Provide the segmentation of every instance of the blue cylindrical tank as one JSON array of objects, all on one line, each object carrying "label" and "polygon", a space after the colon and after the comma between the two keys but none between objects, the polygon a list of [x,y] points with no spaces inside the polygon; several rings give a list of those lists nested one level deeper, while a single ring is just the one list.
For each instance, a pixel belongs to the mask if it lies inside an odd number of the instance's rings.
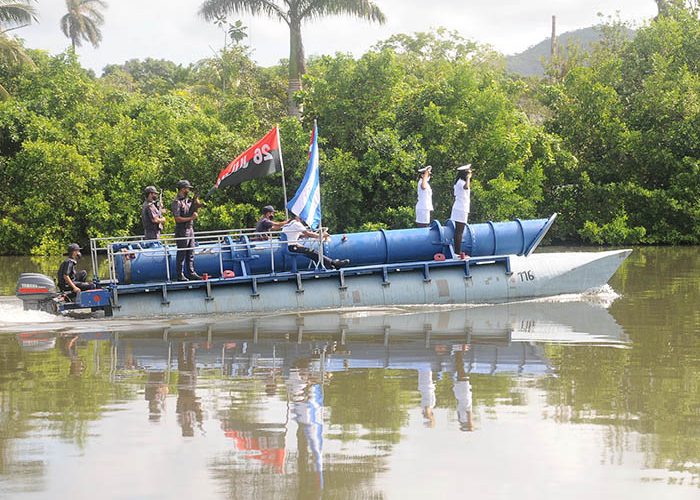
[{"label": "blue cylindrical tank", "polygon": [[[415,261],[432,260],[437,252],[452,258],[452,246],[454,235],[454,223],[448,220],[445,227],[435,220],[429,228],[418,228],[395,230],[383,230],[332,236],[324,245],[324,254],[334,259],[349,259],[353,266],[372,265]],[[292,271],[293,260],[298,260],[298,269],[306,269],[308,261],[305,257],[289,253],[283,244],[271,251],[270,242],[251,242],[245,236],[238,238],[226,237],[223,248],[219,244],[198,246],[195,251],[195,268],[200,275],[206,273],[212,277],[220,277],[222,270],[232,271],[238,276],[249,274],[268,274],[273,272]],[[518,220],[506,222],[474,224],[467,225],[463,238],[462,251],[471,256],[508,255],[522,255],[529,252],[539,241],[553,221],[553,216],[548,219]],[[168,262],[171,279],[176,279],[178,273],[175,269],[176,247],[165,247],[160,243],[113,244],[116,276],[121,284],[161,282],[168,280],[166,266]],[[142,252],[134,252],[135,248],[147,250]]]}]

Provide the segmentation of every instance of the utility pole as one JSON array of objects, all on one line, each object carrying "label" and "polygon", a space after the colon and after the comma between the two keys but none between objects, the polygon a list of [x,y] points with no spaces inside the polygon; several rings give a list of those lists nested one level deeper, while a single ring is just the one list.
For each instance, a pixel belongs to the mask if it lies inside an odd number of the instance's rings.
[{"label": "utility pole", "polygon": [[555,55],[556,49],[556,16],[552,14],[552,19],[551,40],[551,44],[550,48],[551,52],[551,58],[553,59]]}]

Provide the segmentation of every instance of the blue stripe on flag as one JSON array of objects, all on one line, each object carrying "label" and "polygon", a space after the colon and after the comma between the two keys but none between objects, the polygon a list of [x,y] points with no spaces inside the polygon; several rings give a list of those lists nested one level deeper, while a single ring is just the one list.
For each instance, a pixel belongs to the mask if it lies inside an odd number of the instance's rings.
[{"label": "blue stripe on flag", "polygon": [[319,165],[319,154],[317,140],[317,127],[315,123],[310,148],[309,160],[304,177],[293,199],[288,203],[287,208],[292,212],[297,215],[313,229],[317,229],[321,222],[320,186]]}]

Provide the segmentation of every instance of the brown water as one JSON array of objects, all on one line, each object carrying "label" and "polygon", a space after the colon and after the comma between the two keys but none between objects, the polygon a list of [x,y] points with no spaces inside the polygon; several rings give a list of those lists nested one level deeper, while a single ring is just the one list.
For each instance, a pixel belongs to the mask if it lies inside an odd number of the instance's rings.
[{"label": "brown water", "polygon": [[[0,498],[375,498],[592,499],[700,499],[700,248],[639,248],[610,282],[614,292],[521,304],[448,310],[411,309],[264,318],[188,318],[166,321],[55,320],[43,314],[22,312],[10,298],[0,299]],[[11,295],[19,270],[51,271],[58,263],[0,257],[0,291]]]}]

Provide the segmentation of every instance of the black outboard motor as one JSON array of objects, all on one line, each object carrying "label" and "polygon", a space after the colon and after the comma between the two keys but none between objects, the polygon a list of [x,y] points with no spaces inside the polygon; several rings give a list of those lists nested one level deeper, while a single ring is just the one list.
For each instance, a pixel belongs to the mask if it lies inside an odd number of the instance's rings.
[{"label": "black outboard motor", "polygon": [[57,314],[55,298],[61,295],[52,279],[45,275],[37,273],[22,273],[18,280],[16,288],[16,296],[23,301],[24,310],[38,310]]}]

